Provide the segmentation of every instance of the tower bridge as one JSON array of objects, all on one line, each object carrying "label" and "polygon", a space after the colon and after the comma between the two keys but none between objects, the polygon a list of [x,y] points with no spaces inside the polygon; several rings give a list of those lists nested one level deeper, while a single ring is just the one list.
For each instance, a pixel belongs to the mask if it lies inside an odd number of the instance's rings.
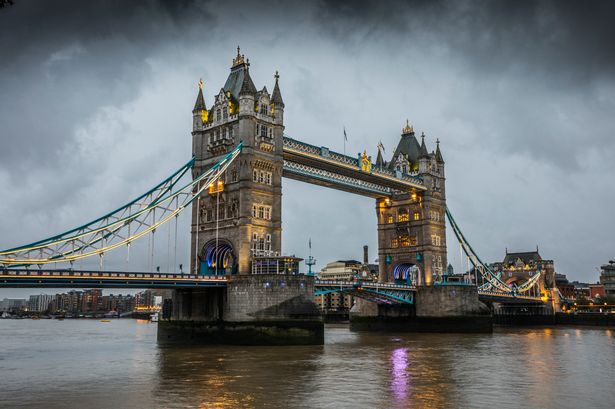
[{"label": "tower bridge", "polygon": [[[356,322],[383,324],[381,319],[399,321],[416,329],[445,327],[452,316],[458,324],[463,317],[468,324],[480,321],[479,330],[490,328],[489,312],[480,300],[541,302],[542,293],[529,292],[541,284],[540,273],[512,288],[502,280],[501,273],[484,264],[466,240],[446,205],[444,160],[439,144],[429,153],[423,133],[419,140],[408,120],[402,130],[400,140],[389,162],[385,160],[379,148],[375,163],[365,151],[352,157],[284,135],[284,105],[277,72],[271,94],[265,86],[258,92],[250,76],[249,63],[238,50],[226,82],[213,97],[213,103],[208,109],[201,80],[192,115],[192,160],[148,192],[124,206],[85,225],[50,238],[0,252],[0,287],[149,287],[174,289],[172,314],[158,324],[160,340],[244,343],[323,343],[322,320],[313,300],[314,295],[337,291],[351,293],[360,298],[353,311]],[[284,177],[373,198],[378,226],[378,282],[326,282],[298,274],[299,258],[283,256],[281,237],[282,181]],[[177,223],[177,216],[187,208],[192,212],[190,270],[188,274],[104,271],[103,263],[106,253],[124,248],[129,256],[131,243],[147,235],[153,244],[157,228],[167,223]],[[445,219],[451,224],[456,238],[473,269],[464,284],[452,285],[446,283],[447,248]],[[74,270],[74,261],[89,257],[99,257],[101,268],[99,272]],[[62,267],[49,269],[50,264]]]}]

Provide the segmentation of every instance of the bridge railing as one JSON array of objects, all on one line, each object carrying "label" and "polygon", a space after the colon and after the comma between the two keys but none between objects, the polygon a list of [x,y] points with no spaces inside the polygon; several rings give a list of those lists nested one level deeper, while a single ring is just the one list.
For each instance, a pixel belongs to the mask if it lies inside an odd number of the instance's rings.
[{"label": "bridge railing", "polygon": [[[358,157],[352,157],[330,150],[326,147],[318,147],[295,139],[285,135],[283,139],[284,146],[288,148],[337,162],[358,168],[362,167]],[[373,174],[409,182],[420,185],[424,185],[423,181],[416,172],[412,174],[408,175],[382,168],[378,168],[372,165],[371,172]]]},{"label": "bridge railing", "polygon": [[479,295],[491,295],[497,297],[504,297],[509,298],[524,299],[533,300],[542,299],[539,297],[533,297],[524,295],[508,293],[495,291],[484,290],[480,290],[478,291]]},{"label": "bridge railing", "polygon": [[383,283],[355,281],[349,281],[327,280],[316,280],[316,286],[325,286],[329,285],[331,286],[364,287],[403,290],[414,290],[417,288],[415,286],[411,286],[398,284],[388,283]]},{"label": "bridge railing", "polygon": [[140,278],[147,279],[166,279],[213,280],[226,281],[226,276],[207,276],[191,274],[173,273],[126,272],[100,271],[80,271],[62,270],[58,271],[40,270],[4,269],[0,269],[0,276],[11,277],[50,277],[48,278],[59,277],[104,278],[110,279],[117,278],[123,278],[136,279]]}]

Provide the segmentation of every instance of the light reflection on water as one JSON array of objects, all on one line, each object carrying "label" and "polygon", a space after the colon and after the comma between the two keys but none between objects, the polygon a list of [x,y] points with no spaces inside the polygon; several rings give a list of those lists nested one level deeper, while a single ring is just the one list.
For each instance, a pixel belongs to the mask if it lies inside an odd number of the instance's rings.
[{"label": "light reflection on water", "polygon": [[360,408],[504,408],[535,407],[542,408],[611,407],[615,382],[612,371],[615,366],[615,341],[611,329],[545,328],[517,330],[498,330],[493,334],[400,334],[352,333],[343,325],[327,326],[325,346],[279,347],[158,347],[155,341],[156,326],[145,321],[117,320],[107,323],[91,320],[38,321],[20,320],[0,320],[0,408],[35,407],[55,408],[74,407],[105,408]]}]

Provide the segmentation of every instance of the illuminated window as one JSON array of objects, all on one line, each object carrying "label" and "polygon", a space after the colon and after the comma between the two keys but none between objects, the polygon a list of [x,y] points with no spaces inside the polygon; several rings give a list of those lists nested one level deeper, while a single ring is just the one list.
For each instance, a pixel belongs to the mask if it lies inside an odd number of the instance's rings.
[{"label": "illuminated window", "polygon": [[391,240],[391,247],[393,248],[397,248],[399,246],[399,242],[397,238]]},{"label": "illuminated window", "polygon": [[415,236],[410,236],[409,238],[409,242],[411,246],[416,246],[417,244],[417,237]]},{"label": "illuminated window", "polygon": [[394,221],[394,219],[392,215],[389,215],[387,218],[387,223],[393,223]]},{"label": "illuminated window", "polygon": [[416,221],[420,219],[420,213],[418,212],[414,212],[413,217],[414,220]]},{"label": "illuminated window", "polygon": [[401,235],[401,240],[400,240],[402,248],[403,247],[408,247],[410,245],[410,241],[408,236],[404,235],[402,237]]},{"label": "illuminated window", "polygon": [[406,210],[401,210],[398,215],[398,222],[405,222],[409,220],[409,216]]},{"label": "illuminated window", "polygon": [[432,235],[431,237],[432,241],[432,245],[436,246],[440,246],[441,244],[441,237],[438,235]]}]

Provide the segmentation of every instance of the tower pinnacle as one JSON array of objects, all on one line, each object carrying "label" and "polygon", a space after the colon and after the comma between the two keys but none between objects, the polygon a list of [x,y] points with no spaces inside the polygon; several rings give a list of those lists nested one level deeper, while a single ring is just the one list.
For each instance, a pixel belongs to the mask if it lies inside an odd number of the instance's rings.
[{"label": "tower pinnacle", "polygon": [[284,105],[283,101],[279,87],[278,81],[279,79],[279,74],[277,70],[276,71],[274,76],[275,80],[275,83],[274,88],[272,94],[271,100],[273,103],[281,106],[284,107]]},{"label": "tower pinnacle", "polygon": [[413,133],[413,126],[409,124],[409,120],[407,118],[405,127],[402,129],[402,133],[403,135]]},{"label": "tower pinnacle", "polygon": [[238,45],[237,50],[237,56],[233,59],[233,63],[231,68],[241,65],[245,63],[245,56],[242,54],[240,54],[240,48]]},{"label": "tower pinnacle", "polygon": [[421,143],[419,151],[419,159],[424,158],[429,158],[429,155],[426,146],[425,141],[425,137],[424,132],[422,132],[421,137]]},{"label": "tower pinnacle", "polygon": [[440,149],[440,142],[438,138],[436,141],[437,146],[435,154],[436,161],[439,163],[444,163],[444,162]]}]

